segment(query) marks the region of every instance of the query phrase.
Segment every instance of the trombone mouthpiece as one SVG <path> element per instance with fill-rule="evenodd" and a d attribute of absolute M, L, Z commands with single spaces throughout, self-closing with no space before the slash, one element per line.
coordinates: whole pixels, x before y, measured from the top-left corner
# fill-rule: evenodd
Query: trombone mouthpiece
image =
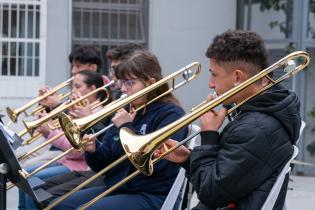
<path fill-rule="evenodd" d="M 218 97 L 217 93 L 215 92 L 208 94 L 211 95 L 211 98 L 214 99 Z"/>
<path fill-rule="evenodd" d="M 128 97 L 128 95 L 126 94 L 122 94 L 119 99 L 123 99 Z"/>

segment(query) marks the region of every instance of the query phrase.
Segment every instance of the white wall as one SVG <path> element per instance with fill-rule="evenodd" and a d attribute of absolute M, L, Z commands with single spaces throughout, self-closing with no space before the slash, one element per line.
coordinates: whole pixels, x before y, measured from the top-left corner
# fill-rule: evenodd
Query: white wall
<path fill-rule="evenodd" d="M 236 1 L 224 0 L 219 1 L 211 0 L 151 0 L 149 10 L 149 49 L 157 55 L 162 66 L 164 75 L 170 74 L 194 61 L 199 61 L 202 65 L 202 72 L 199 78 L 195 80 L 189 85 L 187 85 L 176 92 L 176 96 L 180 99 L 187 112 L 192 107 L 198 104 L 203 100 L 209 92 L 208 85 L 208 60 L 205 55 L 206 50 L 215 35 L 227 30 L 235 28 L 236 18 Z"/>
<path fill-rule="evenodd" d="M 54 85 L 58 84 L 63 81 L 70 76 L 70 66 L 68 60 L 68 56 L 70 52 L 71 40 L 71 14 L 71 1 L 57 0 L 47 0 L 47 31 L 46 54 L 46 84 L 55 86 Z"/>

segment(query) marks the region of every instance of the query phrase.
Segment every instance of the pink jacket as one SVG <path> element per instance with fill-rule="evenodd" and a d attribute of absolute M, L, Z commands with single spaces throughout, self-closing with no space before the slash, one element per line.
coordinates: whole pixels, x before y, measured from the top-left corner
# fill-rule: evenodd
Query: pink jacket
<path fill-rule="evenodd" d="M 65 166 L 71 170 L 72 171 L 87 171 L 89 168 L 84 158 L 84 152 L 82 151 L 73 150 L 57 162 Z M 60 137 L 56 140 L 52 142 L 52 145 L 59 149 L 63 151 L 65 151 L 73 147 L 71 145 L 64 134 L 62 136 Z M 47 138 L 48 139 L 49 139 L 57 135 L 61 132 L 62 132 L 62 129 L 56 129 L 52 131 L 51 131 Z M 98 107 L 93 110 L 93 113 L 100 111 L 103 107 Z"/>
<path fill-rule="evenodd" d="M 88 170 L 88 167 L 85 161 L 84 156 L 84 152 L 73 150 L 57 162 L 65 166 L 71 170 L 72 171 L 84 171 Z M 52 142 L 52 145 L 59 149 L 63 151 L 65 151 L 73 147 L 71 145 L 65 136 L 64 135 Z M 49 139 L 59 134 L 63 130 L 59 129 L 55 129 L 48 135 L 47 139 Z"/>

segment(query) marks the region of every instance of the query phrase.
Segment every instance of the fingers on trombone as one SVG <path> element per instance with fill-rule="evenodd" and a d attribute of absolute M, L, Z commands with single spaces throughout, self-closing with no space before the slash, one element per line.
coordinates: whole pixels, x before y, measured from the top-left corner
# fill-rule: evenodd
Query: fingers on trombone
<path fill-rule="evenodd" d="M 43 86 L 43 87 L 39 89 L 39 95 L 42 95 L 48 92 L 49 91 L 49 87 L 47 86 Z"/>
<path fill-rule="evenodd" d="M 133 107 L 131 107 L 130 112 L 131 119 L 132 118 L 134 118 L 135 117 L 137 112 L 135 108 Z"/>
<path fill-rule="evenodd" d="M 171 148 L 177 144 L 177 142 L 173 140 L 169 139 L 167 140 L 161 145 L 160 146 L 156 151 L 155 149 L 154 155 L 155 157 L 159 157 L 160 156 L 166 152 Z"/>
<path fill-rule="evenodd" d="M 227 114 L 228 110 L 227 109 L 223 107 L 223 109 L 222 107 L 218 113 L 218 115 L 224 118 Z"/>

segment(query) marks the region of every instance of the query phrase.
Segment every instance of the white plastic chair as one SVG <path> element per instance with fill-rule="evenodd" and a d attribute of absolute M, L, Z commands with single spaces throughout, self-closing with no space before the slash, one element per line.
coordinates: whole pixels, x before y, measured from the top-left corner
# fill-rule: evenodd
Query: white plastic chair
<path fill-rule="evenodd" d="M 296 140 L 296 144 L 297 146 L 302 137 L 304 130 L 306 126 L 306 125 L 305 121 L 301 120 L 301 124 L 299 133 L 299 137 L 297 141 Z"/>
<path fill-rule="evenodd" d="M 187 180 L 185 176 L 185 169 L 181 168 L 170 191 L 169 191 L 168 195 L 161 208 L 161 210 L 172 210 L 174 207 L 177 200 L 180 196 L 180 204 L 178 209 L 182 208 L 181 207 L 181 203 L 183 199 L 183 195 L 185 195 L 182 193 L 186 187 Z M 196 145 L 196 141 L 198 137 L 199 136 L 195 136 L 194 138 L 190 140 L 187 144 L 187 147 L 191 149 Z M 189 135 L 192 133 L 199 132 L 200 128 L 196 125 L 191 125 L 189 133 Z"/>
<path fill-rule="evenodd" d="M 261 210 L 272 210 L 275 203 L 278 197 L 279 193 L 284 181 L 285 177 L 287 173 L 290 173 L 291 169 L 290 165 L 292 161 L 297 155 L 299 150 L 298 149 L 295 145 L 293 145 L 294 149 L 294 150 L 293 154 L 291 158 L 284 167 L 279 175 L 276 180 Z M 285 206 L 284 209 L 286 208 Z"/>

